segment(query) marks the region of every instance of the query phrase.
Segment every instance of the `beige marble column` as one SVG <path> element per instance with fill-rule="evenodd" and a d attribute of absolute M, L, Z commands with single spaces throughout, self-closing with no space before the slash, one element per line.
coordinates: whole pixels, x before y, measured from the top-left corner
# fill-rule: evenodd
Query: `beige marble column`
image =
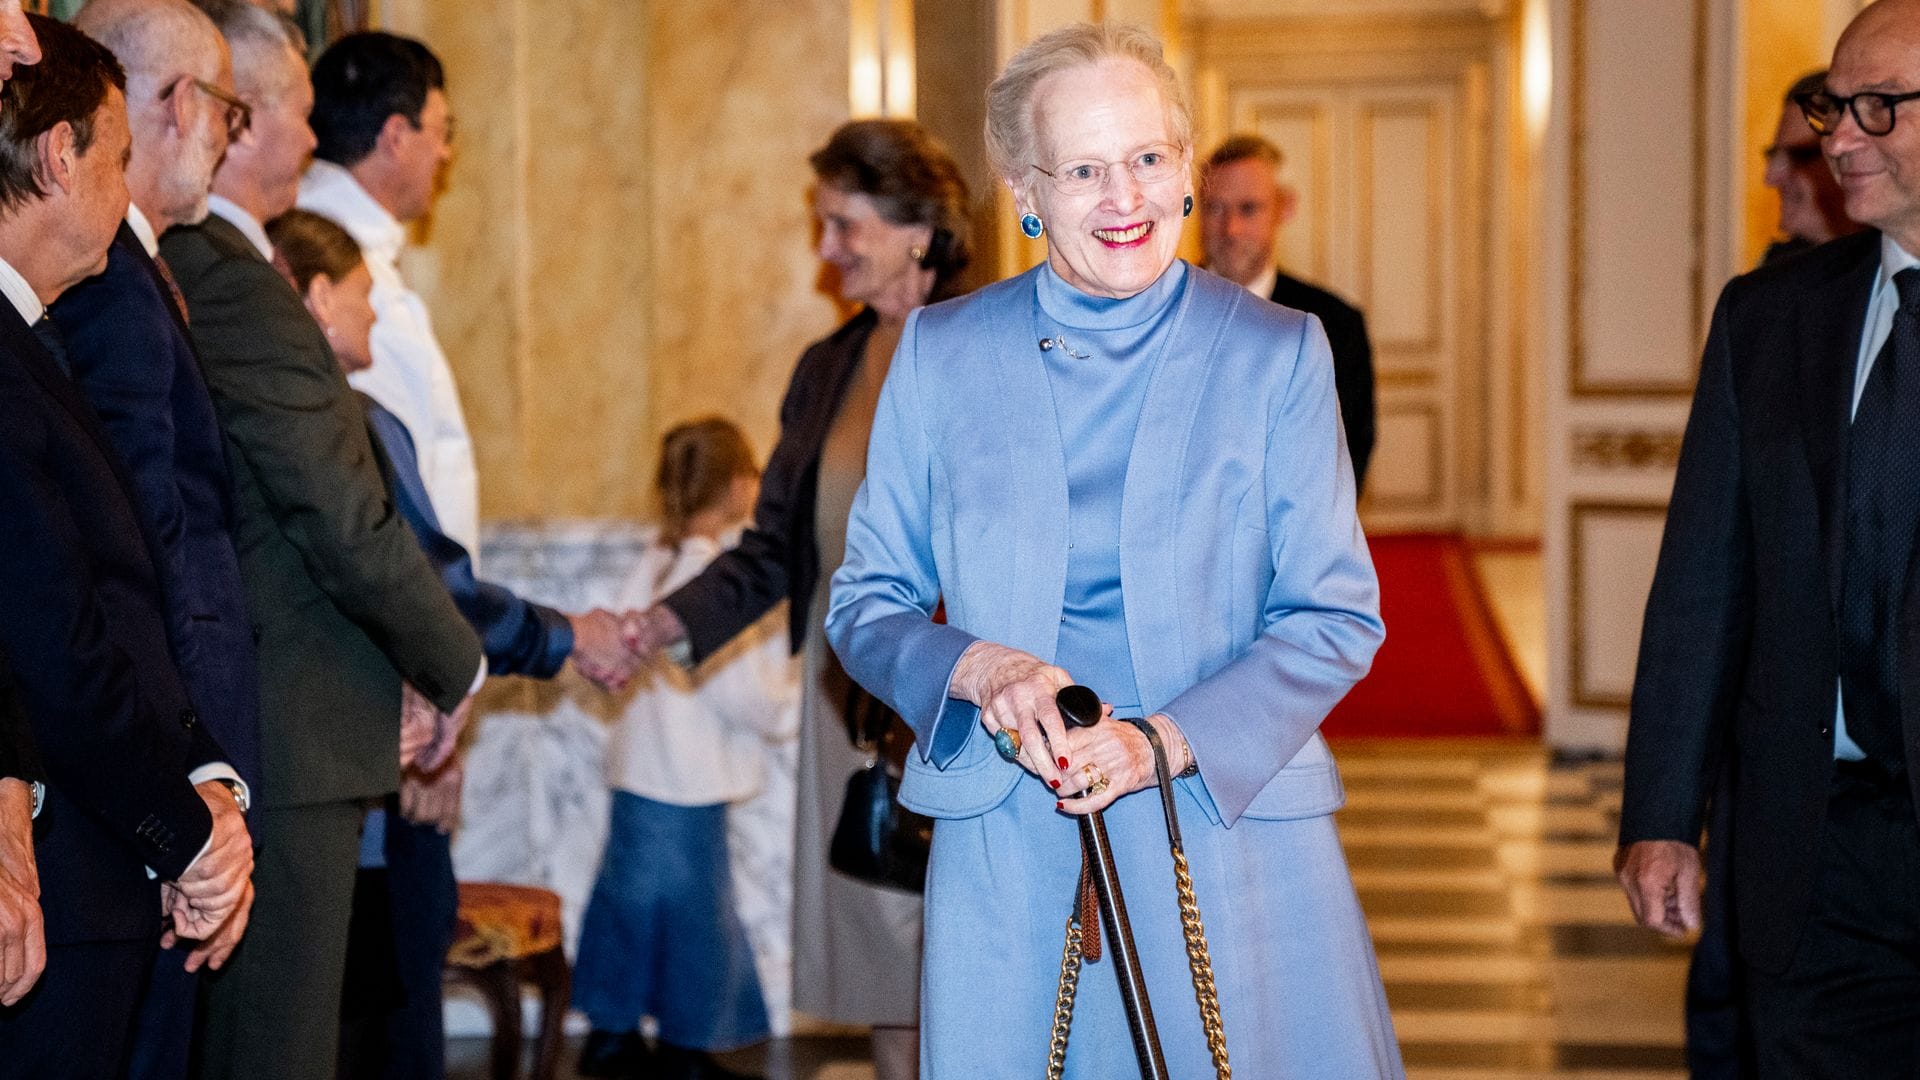
<path fill-rule="evenodd" d="M 382 25 L 427 41 L 445 61 L 460 138 L 447 190 L 407 263 L 458 376 L 480 462 L 483 515 L 492 521 L 643 516 L 652 506 L 650 478 L 659 434 L 678 420 L 717 411 L 740 421 L 763 454 L 773 444 L 779 397 L 801 348 L 837 321 L 831 304 L 815 290 L 805 158 L 846 115 L 847 0 L 640 2 L 636 0 L 382 0 Z"/>

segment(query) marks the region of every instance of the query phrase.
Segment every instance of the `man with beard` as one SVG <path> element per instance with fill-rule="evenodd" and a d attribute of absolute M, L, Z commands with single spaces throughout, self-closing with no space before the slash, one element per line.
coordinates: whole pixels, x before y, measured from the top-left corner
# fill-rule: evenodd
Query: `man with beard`
<path fill-rule="evenodd" d="M 68 291 L 49 311 L 65 339 L 73 375 L 129 467 L 144 516 L 161 546 L 169 644 L 200 718 L 227 753 L 239 790 L 249 796 L 258 783 L 258 677 L 249 616 L 232 536 L 231 481 L 220 430 L 169 274 L 157 258 L 159 233 L 204 219 L 215 167 L 249 112 L 234 95 L 230 52 L 211 20 L 185 0 L 91 0 L 74 24 L 108 47 L 125 68 L 132 153 L 127 175 L 130 203 L 103 273 Z M 130 1075 L 138 1080 L 185 1077 L 201 966 L 221 966 L 232 940 L 161 949 L 142 999 Z"/>

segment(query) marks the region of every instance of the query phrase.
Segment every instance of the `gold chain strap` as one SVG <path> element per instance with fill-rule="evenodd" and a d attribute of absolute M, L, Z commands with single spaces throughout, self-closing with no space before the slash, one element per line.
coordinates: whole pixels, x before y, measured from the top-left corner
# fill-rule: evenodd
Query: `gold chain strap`
<path fill-rule="evenodd" d="M 1082 957 L 1082 931 L 1077 919 L 1070 918 L 1067 925 L 1050 1047 L 1050 1054 L 1047 1075 L 1049 1080 L 1062 1080 Z"/>
<path fill-rule="evenodd" d="M 1231 1080 L 1231 1072 L 1219 1003 L 1206 936 L 1184 851 L 1176 846 L 1173 853 L 1178 901 L 1190 968 L 1207 1043 L 1218 1080 Z"/>

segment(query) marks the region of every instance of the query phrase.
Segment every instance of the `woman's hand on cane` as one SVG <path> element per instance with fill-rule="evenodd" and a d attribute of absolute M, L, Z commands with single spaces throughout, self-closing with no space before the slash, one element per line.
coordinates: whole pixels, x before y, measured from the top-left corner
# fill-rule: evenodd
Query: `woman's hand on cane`
<path fill-rule="evenodd" d="M 1016 762 L 1057 791 L 1074 789 L 1073 769 L 1077 763 L 1059 749 L 1066 745 L 1066 727 L 1053 700 L 1058 690 L 1074 683 L 1070 674 L 1027 653 L 982 640 L 969 647 L 956 665 L 951 681 L 951 696 L 979 705 L 982 725 L 1006 754 L 1010 745 Z M 1012 738 L 1011 744 L 999 737 L 1002 731 Z"/>
<path fill-rule="evenodd" d="M 1061 790 L 1069 796 L 1060 800 L 1060 809 L 1070 814 L 1083 815 L 1103 810 L 1122 796 L 1157 785 L 1156 761 L 1151 744 L 1143 733 L 1131 723 L 1112 721 L 1110 706 L 1104 706 L 1102 722 L 1089 727 L 1068 729 L 1065 743 L 1055 743 L 1074 764 Z M 1190 752 L 1184 736 L 1168 716 L 1156 713 L 1147 720 L 1156 728 L 1167 751 L 1169 767 L 1176 776 L 1186 768 Z"/>

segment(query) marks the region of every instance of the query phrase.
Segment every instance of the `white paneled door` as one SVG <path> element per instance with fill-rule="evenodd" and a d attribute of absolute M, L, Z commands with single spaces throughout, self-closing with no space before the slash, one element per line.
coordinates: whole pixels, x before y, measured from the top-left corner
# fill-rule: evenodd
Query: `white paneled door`
<path fill-rule="evenodd" d="M 1282 179 L 1299 194 L 1298 210 L 1282 230 L 1278 244 L 1280 262 L 1288 271 L 1330 289 L 1364 310 L 1374 346 L 1378 434 L 1362 510 L 1369 530 L 1454 529 L 1463 526 L 1460 456 L 1464 423 L 1461 396 L 1460 264 L 1470 214 L 1461 211 L 1460 92 L 1457 81 L 1405 82 L 1332 81 L 1230 89 L 1227 104 L 1234 130 L 1255 130 L 1279 144 L 1286 156 Z"/>

